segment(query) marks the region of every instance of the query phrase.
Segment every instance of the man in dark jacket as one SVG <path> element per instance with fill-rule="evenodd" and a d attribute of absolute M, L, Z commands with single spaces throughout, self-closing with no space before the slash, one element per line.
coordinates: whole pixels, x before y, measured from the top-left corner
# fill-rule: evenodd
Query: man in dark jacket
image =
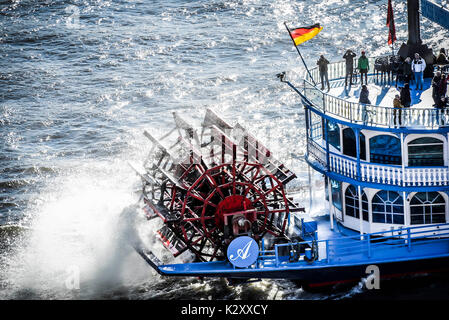
<path fill-rule="evenodd" d="M 328 66 L 329 62 L 322 54 L 317 62 L 319 69 L 321 81 L 321 90 L 324 90 L 324 81 L 326 81 L 328 87 L 328 91 L 330 90 L 330 86 L 328 76 Z"/>
<path fill-rule="evenodd" d="M 404 79 L 404 83 L 411 83 L 413 77 L 413 73 L 411 67 L 411 58 L 409 57 L 407 57 L 403 63 L 402 68 L 403 68 L 402 70 Z"/>
<path fill-rule="evenodd" d="M 440 95 L 441 89 L 441 83 L 440 83 L 442 78 L 441 73 L 440 71 L 437 71 L 431 82 L 432 88 L 432 97 L 434 101 L 434 106 L 438 105 L 438 104 L 441 99 L 441 93 Z"/>
<path fill-rule="evenodd" d="M 411 98 L 409 84 L 407 83 L 405 83 L 403 88 L 401 89 L 400 94 L 400 98 L 402 106 L 406 108 L 410 107 L 411 103 Z"/>
<path fill-rule="evenodd" d="M 343 57 L 346 61 L 346 68 L 345 83 L 345 87 L 347 86 L 348 76 L 350 79 L 349 86 L 353 85 L 352 80 L 354 68 L 354 59 L 356 56 L 356 55 L 352 50 L 348 49 L 344 55 Z"/>

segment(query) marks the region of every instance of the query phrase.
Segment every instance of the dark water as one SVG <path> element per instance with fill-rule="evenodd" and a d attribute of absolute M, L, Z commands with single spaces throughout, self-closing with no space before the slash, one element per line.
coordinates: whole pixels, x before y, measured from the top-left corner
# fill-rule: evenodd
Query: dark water
<path fill-rule="evenodd" d="M 304 152 L 304 130 L 303 113 L 296 96 L 274 76 L 285 70 L 293 77 L 304 70 L 282 22 L 286 21 L 292 26 L 320 23 L 325 27 L 321 34 L 303 46 L 302 53 L 312 67 L 319 53 L 323 53 L 332 60 L 338 60 L 349 46 L 358 51 L 365 49 L 370 56 L 387 53 L 386 0 L 378 1 L 294 1 L 290 0 L 132 1 L 22 1 L 0 1 L 0 225 L 21 225 L 29 229 L 2 230 L 0 281 L 0 299 L 129 298 L 133 299 L 182 298 L 209 299 L 317 299 L 363 297 L 365 290 L 358 285 L 338 293 L 308 293 L 287 281 L 266 281 L 234 288 L 227 287 L 223 280 L 201 281 L 186 279 L 160 279 L 123 243 L 119 215 L 135 203 L 137 178 L 126 164 L 128 160 L 143 161 L 147 147 L 142 131 L 148 128 L 165 132 L 172 124 L 170 113 L 175 110 L 188 116 L 199 124 L 206 107 L 211 107 L 232 123 L 241 122 L 272 149 L 276 155 L 298 174 L 298 186 L 307 183 L 306 165 L 299 159 Z M 421 35 L 427 43 L 436 47 L 447 46 L 445 31 L 423 18 Z M 396 1 L 395 13 L 399 41 L 406 41 L 406 20 L 405 1 Z M 64 283 L 73 267 L 80 269 L 80 290 L 69 290 Z"/>

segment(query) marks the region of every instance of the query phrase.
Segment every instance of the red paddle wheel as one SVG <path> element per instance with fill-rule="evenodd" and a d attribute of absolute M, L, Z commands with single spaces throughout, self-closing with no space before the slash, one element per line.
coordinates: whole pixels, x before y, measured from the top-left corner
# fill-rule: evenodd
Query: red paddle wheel
<path fill-rule="evenodd" d="M 301 210 L 285 195 L 285 185 L 296 176 L 282 164 L 271 156 L 271 152 L 239 125 L 232 126 L 221 119 L 212 111 L 208 109 L 203 123 L 200 137 L 195 129 L 174 113 L 176 127 L 158 140 L 147 132 L 143 133 L 150 139 L 153 145 L 142 170 L 136 170 L 142 176 L 144 208 L 149 219 L 159 217 L 165 225 L 157 232 L 164 245 L 176 256 L 187 250 L 193 253 L 199 261 L 223 260 L 226 256 L 226 247 L 236 236 L 247 235 L 258 241 L 263 237 L 279 238 L 289 240 L 286 231 L 290 211 Z"/>

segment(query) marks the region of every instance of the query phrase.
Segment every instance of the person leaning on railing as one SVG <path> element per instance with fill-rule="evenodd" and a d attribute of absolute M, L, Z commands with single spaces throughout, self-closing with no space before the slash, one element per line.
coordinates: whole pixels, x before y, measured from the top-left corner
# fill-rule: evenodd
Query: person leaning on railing
<path fill-rule="evenodd" d="M 367 84 L 367 76 L 369 69 L 369 61 L 365 54 L 365 51 L 363 51 L 362 50 L 361 55 L 358 60 L 358 64 L 357 68 L 359 69 L 360 73 L 361 81 L 361 85 L 363 85 L 363 75 L 365 75 L 365 84 Z"/>
<path fill-rule="evenodd" d="M 440 113 L 442 113 L 444 108 L 446 108 L 446 107 L 448 103 L 448 98 L 446 97 L 447 89 L 447 83 L 449 79 L 449 75 L 444 74 L 440 76 L 439 82 L 437 83 L 435 96 L 436 98 L 435 105 L 436 109 L 435 114 L 435 118 L 438 125 L 440 124 Z M 439 73 L 441 74 L 441 72 L 437 70 L 437 74 Z M 444 121 L 444 116 L 443 118 L 443 123 Z M 433 79 L 432 82 L 433 84 Z"/>
<path fill-rule="evenodd" d="M 401 109 L 410 107 L 411 103 L 411 98 L 409 84 L 405 82 L 404 87 L 401 88 L 400 93 L 400 102 L 402 106 Z M 401 111 L 400 117 L 401 121 L 401 126 L 402 124 L 402 109 Z"/>
<path fill-rule="evenodd" d="M 362 85 L 359 98 L 359 102 L 362 106 L 362 120 L 365 125 L 368 121 L 367 116 L 368 118 L 367 110 L 366 112 L 366 107 L 367 103 L 369 106 L 371 103 L 371 101 L 369 99 L 369 91 L 366 85 Z"/>
<path fill-rule="evenodd" d="M 441 98 L 441 86 L 440 88 L 442 78 L 441 71 L 437 71 L 432 79 L 431 83 L 432 89 L 432 97 L 434 101 L 434 106 L 437 106 L 438 103 Z"/>
<path fill-rule="evenodd" d="M 397 126 L 402 126 L 402 109 L 403 105 L 401 103 L 400 95 L 395 95 L 395 97 L 393 100 L 393 105 L 394 109 L 393 113 L 394 117 L 393 116 L 394 125 Z"/>
<path fill-rule="evenodd" d="M 445 50 L 444 48 L 441 48 L 439 53 L 435 60 L 435 63 L 439 65 L 445 65 L 449 64 L 449 60 L 448 60 L 446 55 Z"/>

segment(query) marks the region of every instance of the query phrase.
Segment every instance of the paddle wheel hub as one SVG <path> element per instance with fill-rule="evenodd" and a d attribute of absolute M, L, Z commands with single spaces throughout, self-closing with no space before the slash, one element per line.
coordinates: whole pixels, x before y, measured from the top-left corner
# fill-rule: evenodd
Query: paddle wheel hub
<path fill-rule="evenodd" d="M 244 221 L 246 227 L 246 221 L 250 226 L 255 221 L 257 217 L 253 210 L 254 208 L 250 200 L 241 195 L 233 195 L 227 197 L 219 203 L 215 215 L 215 221 L 216 225 L 222 227 L 229 224 L 229 218 L 232 218 L 231 223 L 236 221 L 240 221 L 239 226 Z"/>
<path fill-rule="evenodd" d="M 224 260 L 226 256 L 226 248 L 234 238 L 244 235 L 249 236 L 258 241 L 264 237 L 288 239 L 287 230 L 290 211 L 301 210 L 286 195 L 284 186 L 296 176 L 281 163 L 273 158 L 270 151 L 238 124 L 233 127 L 221 119 L 212 110 L 207 110 L 201 129 L 201 137 L 194 128 L 174 113 L 176 127 L 158 140 L 147 132 L 143 133 L 152 141 L 153 146 L 143 168 L 135 170 L 142 176 L 144 209 L 149 219 L 160 218 L 164 224 L 157 233 L 165 246 L 176 256 L 186 251 L 192 252 L 198 261 Z"/>

